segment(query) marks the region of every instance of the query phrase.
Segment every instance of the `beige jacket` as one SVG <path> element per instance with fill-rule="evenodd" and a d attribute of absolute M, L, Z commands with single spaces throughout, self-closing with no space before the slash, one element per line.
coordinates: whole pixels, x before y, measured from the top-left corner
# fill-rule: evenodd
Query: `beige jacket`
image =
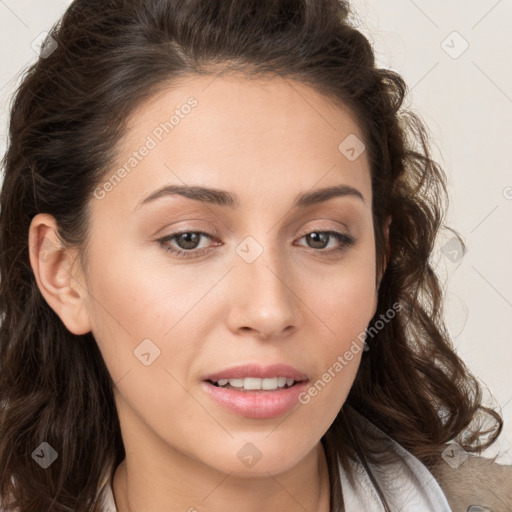
<path fill-rule="evenodd" d="M 459 466 L 455 468 L 446 463 L 441 457 L 438 466 L 430 470 L 442 489 L 451 507 L 453 512 L 512 512 L 512 466 L 498 464 L 489 459 L 472 455 L 469 455 L 467 459 Z"/>

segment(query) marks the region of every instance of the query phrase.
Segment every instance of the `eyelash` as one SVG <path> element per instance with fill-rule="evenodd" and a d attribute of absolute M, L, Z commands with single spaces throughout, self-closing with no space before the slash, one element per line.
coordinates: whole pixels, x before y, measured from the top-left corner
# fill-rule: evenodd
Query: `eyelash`
<path fill-rule="evenodd" d="M 169 246 L 168 242 L 183 234 L 197 234 L 212 239 L 217 237 L 205 232 L 199 231 L 183 231 L 171 234 L 157 240 L 156 240 L 165 251 L 167 253 L 171 253 L 175 256 L 181 258 L 197 258 L 209 251 L 209 249 L 191 250 L 174 249 Z M 320 234 L 325 234 L 333 237 L 337 240 L 342 243 L 341 247 L 328 250 L 322 249 L 310 249 L 314 252 L 325 253 L 321 256 L 333 257 L 356 244 L 356 239 L 349 235 L 336 231 L 326 231 L 314 230 L 303 235 L 299 240 L 313 233 Z"/>

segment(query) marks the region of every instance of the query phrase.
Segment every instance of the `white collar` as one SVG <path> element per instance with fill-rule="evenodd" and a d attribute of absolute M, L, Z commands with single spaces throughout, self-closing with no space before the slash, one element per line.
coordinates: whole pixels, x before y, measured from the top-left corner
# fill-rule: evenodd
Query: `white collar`
<path fill-rule="evenodd" d="M 369 462 L 368 465 L 375 479 L 392 509 L 402 512 L 453 512 L 440 486 L 424 464 L 387 435 L 382 433 L 389 441 L 388 445 L 399 457 L 398 462 L 387 465 L 383 468 L 378 467 Z M 355 488 L 351 485 L 340 463 L 339 466 L 342 491 L 346 512 L 385 512 L 384 507 L 366 470 L 360 461 L 355 462 L 351 461 L 351 465 L 354 471 Z M 372 428 L 377 429 L 374 425 L 370 424 Z"/>

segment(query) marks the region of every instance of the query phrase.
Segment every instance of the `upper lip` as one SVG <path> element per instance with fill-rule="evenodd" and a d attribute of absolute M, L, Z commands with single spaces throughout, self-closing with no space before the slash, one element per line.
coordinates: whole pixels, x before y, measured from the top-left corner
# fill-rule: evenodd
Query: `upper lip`
<path fill-rule="evenodd" d="M 305 373 L 285 364 L 277 363 L 279 364 L 264 365 L 253 363 L 254 364 L 249 364 L 234 366 L 206 376 L 202 380 L 216 381 L 215 382 L 221 379 L 242 378 L 250 377 L 259 378 L 267 378 L 280 377 L 292 378 L 296 381 L 303 381 L 308 379 L 308 377 Z"/>

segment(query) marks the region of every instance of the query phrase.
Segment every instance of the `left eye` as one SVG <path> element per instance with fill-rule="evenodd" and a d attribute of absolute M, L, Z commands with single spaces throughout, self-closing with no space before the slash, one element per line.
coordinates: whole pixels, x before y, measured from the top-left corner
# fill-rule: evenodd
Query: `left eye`
<path fill-rule="evenodd" d="M 198 231 L 186 231 L 188 232 L 175 233 L 157 240 L 167 253 L 171 253 L 179 257 L 200 257 L 204 252 L 210 250 L 207 248 L 196 250 L 201 238 L 205 237 L 211 240 L 215 237 L 207 233 Z M 298 240 L 307 239 L 309 243 L 313 245 L 312 249 L 320 249 L 316 252 L 322 252 L 329 254 L 334 251 L 339 252 L 354 244 L 355 240 L 352 236 L 336 231 L 313 231 L 303 236 Z M 333 238 L 339 242 L 339 246 L 331 249 L 325 250 L 329 241 Z M 173 248 L 170 244 L 173 240 L 178 245 L 178 249 Z"/>
<path fill-rule="evenodd" d="M 319 249 L 325 249 L 326 241 L 333 238 L 342 244 L 342 248 L 352 245 L 355 241 L 351 236 L 335 231 L 314 231 L 307 234 L 302 237 L 308 239 L 309 242 L 313 242 L 313 244 L 318 244 L 322 247 L 312 247 Z"/>

